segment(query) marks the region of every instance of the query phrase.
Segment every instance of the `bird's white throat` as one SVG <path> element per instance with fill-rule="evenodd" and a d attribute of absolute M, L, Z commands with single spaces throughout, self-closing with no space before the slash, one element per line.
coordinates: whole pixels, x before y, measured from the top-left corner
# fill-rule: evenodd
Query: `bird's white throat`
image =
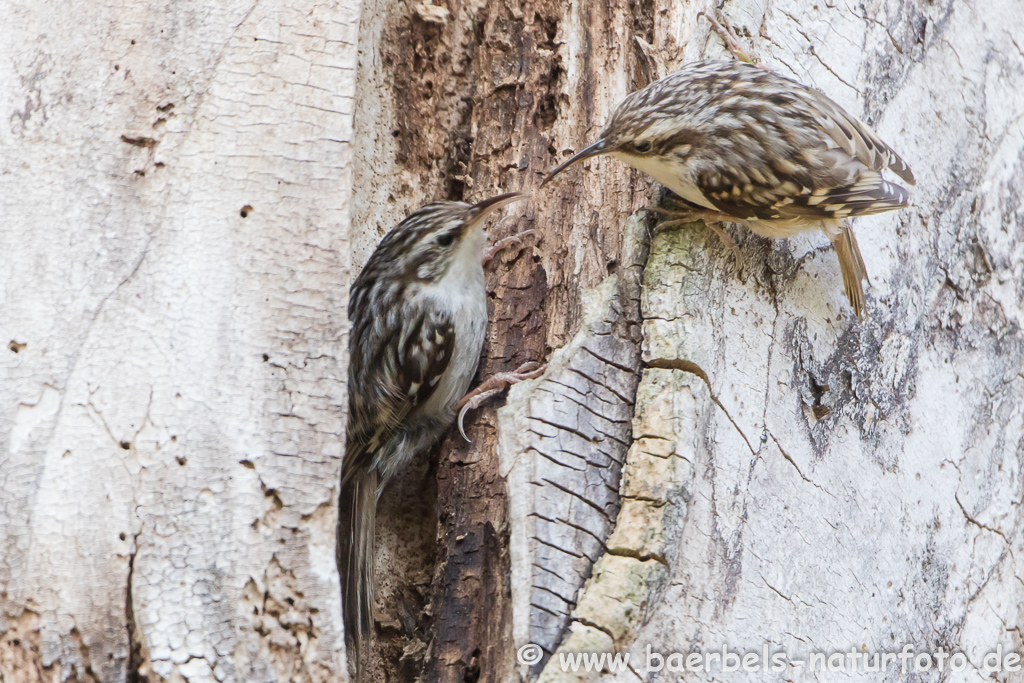
<path fill-rule="evenodd" d="M 648 174 L 677 194 L 690 202 L 711 210 L 717 210 L 714 206 L 695 184 L 689 172 L 681 161 L 676 161 L 670 158 L 655 156 L 643 157 L 630 155 L 615 151 L 612 155 L 629 165 Z"/>

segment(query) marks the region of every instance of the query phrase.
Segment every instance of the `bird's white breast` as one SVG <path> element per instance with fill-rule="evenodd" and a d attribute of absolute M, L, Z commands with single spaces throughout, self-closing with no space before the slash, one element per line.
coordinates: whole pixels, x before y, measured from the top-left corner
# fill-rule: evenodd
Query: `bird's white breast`
<path fill-rule="evenodd" d="M 433 299 L 438 310 L 448 313 L 455 326 L 455 341 L 452 358 L 434 393 L 424 406 L 424 413 L 440 416 L 445 412 L 452 410 L 452 405 L 465 394 L 476 370 L 485 336 L 487 320 L 487 304 L 482 257 L 484 238 L 483 231 L 476 227 L 463 241 L 446 275 L 423 293 Z"/>
<path fill-rule="evenodd" d="M 693 181 L 692 174 L 684 162 L 670 158 L 653 156 L 641 157 L 618 153 L 613 154 L 624 162 L 652 176 L 659 182 L 683 198 L 702 207 L 712 210 L 717 210 Z"/>

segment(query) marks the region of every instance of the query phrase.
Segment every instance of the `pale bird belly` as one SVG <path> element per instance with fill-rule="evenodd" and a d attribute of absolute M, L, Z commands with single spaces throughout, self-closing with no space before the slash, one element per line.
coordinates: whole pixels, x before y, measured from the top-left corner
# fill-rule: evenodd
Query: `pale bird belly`
<path fill-rule="evenodd" d="M 831 235 L 833 231 L 829 230 L 825 221 L 818 219 L 811 220 L 799 218 L 774 220 L 753 220 L 739 221 L 746 224 L 750 230 L 761 236 L 773 239 L 783 239 L 810 230 L 821 229 Z"/>
<path fill-rule="evenodd" d="M 614 154 L 621 160 L 653 177 L 660 183 L 691 203 L 714 211 L 718 211 L 694 183 L 687 169 L 682 165 L 661 158 L 651 157 L 636 157 L 620 154 Z"/>
<path fill-rule="evenodd" d="M 448 313 L 455 326 L 454 353 L 434 392 L 422 409 L 423 414 L 443 419 L 452 412 L 454 403 L 464 396 L 475 373 L 485 337 L 487 320 L 487 302 L 483 270 L 479 256 L 474 256 L 474 262 L 454 265 L 449 275 L 435 291 L 437 306 Z"/>
<path fill-rule="evenodd" d="M 687 168 L 683 165 L 652 157 L 636 157 L 620 154 L 615 154 L 623 161 L 648 174 L 681 197 L 692 203 L 720 214 L 720 212 L 695 184 Z M 783 239 L 799 233 L 820 228 L 830 235 L 836 231 L 818 219 L 795 218 L 772 220 L 763 220 L 734 218 L 730 221 L 743 224 L 757 234 L 772 239 Z"/>

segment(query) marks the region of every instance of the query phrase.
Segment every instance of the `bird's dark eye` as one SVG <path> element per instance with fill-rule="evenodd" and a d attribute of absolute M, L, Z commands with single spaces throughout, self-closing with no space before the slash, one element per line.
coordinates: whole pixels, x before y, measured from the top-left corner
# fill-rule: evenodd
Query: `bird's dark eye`
<path fill-rule="evenodd" d="M 454 239 L 454 235 L 450 232 L 446 232 L 441 234 L 437 237 L 437 243 L 441 246 L 445 247 L 449 246 L 453 243 Z"/>
<path fill-rule="evenodd" d="M 634 149 L 638 152 L 642 154 L 649 152 L 651 150 L 652 146 L 651 142 L 647 141 L 642 141 L 644 142 L 639 142 L 634 145 Z"/>

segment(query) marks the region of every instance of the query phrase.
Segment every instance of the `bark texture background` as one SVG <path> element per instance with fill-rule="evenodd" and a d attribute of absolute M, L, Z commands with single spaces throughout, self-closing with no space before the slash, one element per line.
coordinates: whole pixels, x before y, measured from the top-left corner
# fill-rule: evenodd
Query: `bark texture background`
<path fill-rule="evenodd" d="M 1020 3 L 988 3 L 983 12 L 963 3 L 728 3 L 725 9 L 764 63 L 824 90 L 870 123 L 908 159 L 920 177 L 911 209 L 856 223 L 871 279 L 869 323 L 851 322 L 833 253 L 815 235 L 773 244 L 741 232 L 748 274 L 738 279 L 719 242 L 702 229 L 662 233 L 655 238 L 643 278 L 643 374 L 638 391 L 631 448 L 624 467 L 622 507 L 607 549 L 580 594 L 561 651 L 631 652 L 634 669 L 606 677 L 635 681 L 649 646 L 656 652 L 783 650 L 795 661 L 817 652 L 893 652 L 910 643 L 916 652 L 964 652 L 969 664 L 963 672 L 918 674 L 922 680 L 1017 680 L 1021 673 L 984 671 L 984 656 L 998 648 L 1020 652 L 1024 575 L 1021 558 L 1024 448 L 1023 377 L 1024 187 L 1024 51 L 1005 27 L 1022 20 Z M 676 5 L 655 10 L 653 61 L 667 70 L 704 52 L 691 29 L 697 7 Z M 816 673 L 795 665 L 774 674 L 714 671 L 716 680 L 848 680 L 850 673 Z M 545 681 L 594 677 L 562 671 L 553 657 L 543 672 Z M 888 674 L 858 674 L 866 680 L 908 680 L 895 666 Z M 533 587 L 513 584 L 513 595 Z"/>
<path fill-rule="evenodd" d="M 855 223 L 871 278 L 868 323 L 851 321 L 834 255 L 821 235 L 769 242 L 734 229 L 747 261 L 742 278 L 716 237 L 699 225 L 650 237 L 657 186 L 613 159 L 595 159 L 536 192 L 544 170 L 594 138 L 621 97 L 692 58 L 725 55 L 700 13 L 716 3 L 645 0 L 254 3 L 14 5 L 0 24 L 0 197 L 4 267 L 0 275 L 0 681 L 317 681 L 345 679 L 334 548 L 335 498 L 344 427 L 347 282 L 385 232 L 413 208 L 437 198 L 476 200 L 504 190 L 533 191 L 491 234 L 536 231 L 487 267 L 493 307 L 480 376 L 549 357 L 550 372 L 470 416 L 471 445 L 451 437 L 388 490 L 378 520 L 378 642 L 373 665 L 376 680 L 505 681 L 528 675 L 564 680 L 557 656 L 529 671 L 516 665 L 516 648 L 530 641 L 555 651 L 660 651 L 785 649 L 794 659 L 813 651 L 962 649 L 971 659 L 967 672 L 919 680 L 982 681 L 981 658 L 998 644 L 1020 651 L 1024 478 L 1024 42 L 1014 32 L 1024 16 L 1018 0 L 727 1 L 722 6 L 756 56 L 772 68 L 819 88 L 868 122 L 908 160 L 919 178 L 911 209 Z M 778 675 L 718 673 L 718 680 L 833 680 L 792 667 Z"/>
<path fill-rule="evenodd" d="M 333 681 L 344 675 L 340 604 L 334 558 L 337 483 L 344 436 L 352 119 L 358 18 L 356 2 L 242 2 L 220 3 L 6 3 L 0 30 L 0 204 L 2 208 L 0 297 L 0 681 Z"/>

